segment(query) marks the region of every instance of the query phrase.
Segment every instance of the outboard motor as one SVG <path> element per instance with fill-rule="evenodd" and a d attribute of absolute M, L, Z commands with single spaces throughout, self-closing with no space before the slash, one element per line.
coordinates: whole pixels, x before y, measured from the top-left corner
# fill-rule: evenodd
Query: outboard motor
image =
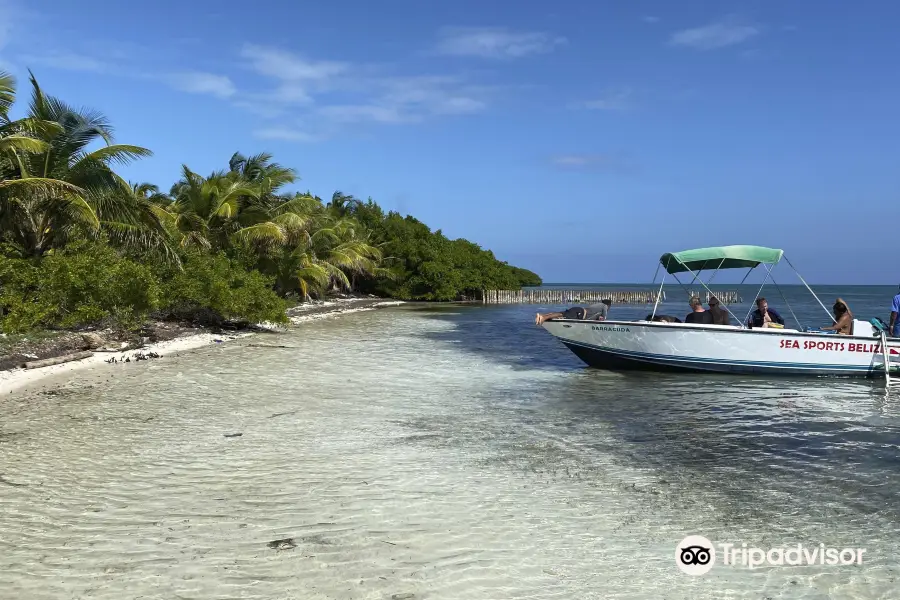
<path fill-rule="evenodd" d="M 889 328 L 887 324 L 879 317 L 874 317 L 868 322 L 874 327 L 875 331 L 874 335 L 880 335 L 881 332 L 884 332 L 890 335 Z"/>

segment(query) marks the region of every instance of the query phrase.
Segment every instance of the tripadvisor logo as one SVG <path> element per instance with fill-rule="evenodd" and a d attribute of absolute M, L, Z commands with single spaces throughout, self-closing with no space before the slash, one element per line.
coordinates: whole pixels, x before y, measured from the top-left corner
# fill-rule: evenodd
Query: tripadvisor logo
<path fill-rule="evenodd" d="M 839 549 L 819 544 L 815 546 L 805 546 L 801 544 L 767 549 L 749 547 L 744 542 L 739 547 L 733 543 L 720 543 L 717 548 L 707 537 L 692 535 L 683 539 L 677 546 L 675 552 L 676 564 L 681 571 L 690 575 L 702 575 L 708 572 L 717 561 L 717 555 L 723 566 L 742 566 L 752 569 L 763 566 L 842 565 L 861 565 L 865 548 L 847 548 Z"/>
<path fill-rule="evenodd" d="M 706 538 L 702 536 L 693 535 L 685 538 L 677 545 L 675 554 L 676 562 L 679 569 L 683 572 L 690 575 L 701 575 L 706 573 L 711 569 L 715 562 L 715 549 L 712 543 Z"/>

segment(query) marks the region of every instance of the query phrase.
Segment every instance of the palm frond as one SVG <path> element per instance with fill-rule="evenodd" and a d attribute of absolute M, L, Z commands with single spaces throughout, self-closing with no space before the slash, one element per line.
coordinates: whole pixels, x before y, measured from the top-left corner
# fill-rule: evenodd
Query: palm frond
<path fill-rule="evenodd" d="M 275 223 L 267 222 L 240 229 L 233 235 L 237 238 L 243 241 L 268 245 L 284 243 L 286 239 L 286 235 L 283 229 Z"/>
<path fill-rule="evenodd" d="M 180 246 L 184 248 L 195 248 L 204 250 L 208 250 L 212 247 L 210 241 L 204 236 L 198 232 L 192 231 L 185 235 L 180 242 Z"/>
<path fill-rule="evenodd" d="M 44 152 L 48 150 L 49 146 L 46 142 L 33 138 L 20 135 L 9 135 L 0 138 L 0 153 L 7 152 L 12 152 L 16 151 L 35 154 Z"/>
<path fill-rule="evenodd" d="M 45 199 L 42 213 L 47 214 L 47 219 L 51 226 L 41 234 L 45 235 L 51 233 L 54 228 L 67 230 L 79 225 L 83 226 L 90 230 L 98 230 L 100 226 L 100 221 L 93 207 L 81 195 L 71 194 L 64 197 L 54 195 Z"/>
<path fill-rule="evenodd" d="M 14 103 L 16 92 L 16 81 L 14 76 L 6 71 L 0 70 L 0 121 L 7 121 L 9 111 Z"/>
<path fill-rule="evenodd" d="M 29 78 L 32 88 L 32 95 L 28 111 L 29 116 L 38 120 L 55 121 L 50 113 L 45 96 L 33 73 L 29 69 Z"/>
<path fill-rule="evenodd" d="M 139 158 L 152 156 L 152 151 L 138 146 L 130 145 L 118 144 L 104 147 L 91 152 L 74 156 L 71 168 L 75 168 L 77 164 L 82 161 L 95 161 L 107 165 L 111 163 L 117 163 L 124 165 Z"/>
<path fill-rule="evenodd" d="M 30 117 L 27 117 L 13 121 L 8 121 L 0 126 L 0 136 L 20 135 L 24 135 L 45 141 L 49 143 L 56 137 L 64 133 L 64 128 L 58 123 Z"/>
<path fill-rule="evenodd" d="M 57 194 L 82 194 L 84 190 L 67 182 L 50 178 L 28 177 L 29 178 L 0 180 L 0 189 L 20 189 L 25 193 L 40 193 L 48 195 Z"/>
<path fill-rule="evenodd" d="M 49 96 L 44 96 L 44 103 L 47 116 L 42 118 L 60 123 L 66 129 L 66 138 L 79 150 L 86 146 L 98 138 L 108 145 L 113 144 L 113 129 L 107 118 L 98 111 L 84 108 L 78 109 L 68 105 L 57 98 Z"/>
<path fill-rule="evenodd" d="M 235 152 L 229 161 L 229 170 L 235 172 L 241 172 L 242 169 L 247 160 L 245 156 L 238 152 Z"/>

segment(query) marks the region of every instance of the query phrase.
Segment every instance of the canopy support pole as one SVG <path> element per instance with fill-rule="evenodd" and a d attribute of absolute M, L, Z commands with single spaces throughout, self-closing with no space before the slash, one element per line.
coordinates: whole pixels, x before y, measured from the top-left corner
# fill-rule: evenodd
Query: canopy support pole
<path fill-rule="evenodd" d="M 704 262 L 701 266 L 697 271 L 697 272 L 689 285 L 693 285 L 699 276 L 699 273 L 706 268 L 706 262 L 708 261 L 704 261 Z M 702 285 L 702 280 L 701 283 Z"/>
<path fill-rule="evenodd" d="M 833 315 L 828 310 L 796 269 L 785 255 L 784 258 L 789 265 L 801 281 L 829 316 L 833 322 L 837 323 Z"/>
<path fill-rule="evenodd" d="M 662 264 L 658 264 L 653 279 L 651 283 L 651 285 L 655 284 L 656 276 L 657 278 L 661 265 Z"/>
<path fill-rule="evenodd" d="M 662 293 L 663 286 L 665 281 L 666 273 L 664 272 L 659 289 L 657 295 L 653 310 L 651 314 L 651 322 L 655 317 L 656 311 L 659 304 Z M 655 276 L 654 279 L 655 281 Z"/>
<path fill-rule="evenodd" d="M 724 257 L 720 262 L 719 266 L 716 267 L 716 269 L 713 274 L 707 282 L 707 284 L 711 284 L 712 281 L 716 275 L 723 264 L 724 264 Z"/>
<path fill-rule="evenodd" d="M 787 299 L 774 279 L 772 276 L 772 281 L 782 298 L 789 310 L 794 319 L 797 323 L 800 330 L 804 329 L 803 328 L 802 324 L 797 317 L 792 309 L 792 308 Z"/>

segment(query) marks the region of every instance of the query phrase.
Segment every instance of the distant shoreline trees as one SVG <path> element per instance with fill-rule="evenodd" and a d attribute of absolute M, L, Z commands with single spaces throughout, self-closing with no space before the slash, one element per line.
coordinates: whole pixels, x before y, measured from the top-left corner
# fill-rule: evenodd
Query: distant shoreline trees
<path fill-rule="evenodd" d="M 492 253 L 465 239 L 451 240 L 412 217 L 385 211 L 371 199 L 364 201 L 336 191 L 328 203 L 308 193 L 285 193 L 284 188 L 297 180 L 296 172 L 275 162 L 270 154 L 232 155 L 227 168 L 203 177 L 184 164 L 180 179 L 164 194 L 156 184 L 125 182 L 114 167 L 151 155 L 150 149 L 114 142 L 111 124 L 100 112 L 72 107 L 45 93 L 31 74 L 31 95 L 26 117 L 14 120 L 8 114 L 17 96 L 14 77 L 0 71 L 0 322 L 4 331 L 26 331 L 33 328 L 76 327 L 110 319 L 123 326 L 133 326 L 152 313 L 187 319 L 201 314 L 213 320 L 283 321 L 287 298 L 303 301 L 323 296 L 332 290 L 369 293 L 406 300 L 451 301 L 485 288 L 514 289 L 542 283 L 535 273 L 500 262 Z"/>

